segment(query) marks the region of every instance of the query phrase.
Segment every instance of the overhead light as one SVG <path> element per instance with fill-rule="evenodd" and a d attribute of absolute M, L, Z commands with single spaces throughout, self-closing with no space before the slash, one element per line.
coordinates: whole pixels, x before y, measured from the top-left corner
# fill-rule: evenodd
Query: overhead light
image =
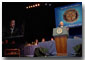
<path fill-rule="evenodd" d="M 32 6 L 35 7 L 35 5 Z"/>
<path fill-rule="evenodd" d="M 36 4 L 39 6 L 40 6 L 40 4 Z"/>
<path fill-rule="evenodd" d="M 31 8 L 31 6 L 28 7 Z"/>
<path fill-rule="evenodd" d="M 25 8 L 28 9 L 28 6 Z"/>
<path fill-rule="evenodd" d="M 47 3 L 45 3 L 45 6 L 47 6 Z"/>
<path fill-rule="evenodd" d="M 40 6 L 39 2 L 38 4 L 30 5 L 32 6 L 27 6 L 26 9 L 36 7 Z"/>
<path fill-rule="evenodd" d="M 29 6 L 32 8 L 34 6 Z"/>
<path fill-rule="evenodd" d="M 36 7 L 39 5 L 35 4 Z"/>
<path fill-rule="evenodd" d="M 48 5 L 51 6 L 51 4 Z"/>

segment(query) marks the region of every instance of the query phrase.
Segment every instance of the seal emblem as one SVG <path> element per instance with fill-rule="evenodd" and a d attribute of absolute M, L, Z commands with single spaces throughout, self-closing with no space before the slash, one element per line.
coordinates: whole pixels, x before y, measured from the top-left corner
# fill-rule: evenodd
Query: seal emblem
<path fill-rule="evenodd" d="M 78 20 L 78 11 L 74 9 L 70 9 L 66 10 L 63 16 L 63 17 L 65 21 L 70 23 L 74 22 Z"/>
<path fill-rule="evenodd" d="M 57 33 L 60 34 L 63 32 L 62 29 L 63 28 L 57 28 Z"/>

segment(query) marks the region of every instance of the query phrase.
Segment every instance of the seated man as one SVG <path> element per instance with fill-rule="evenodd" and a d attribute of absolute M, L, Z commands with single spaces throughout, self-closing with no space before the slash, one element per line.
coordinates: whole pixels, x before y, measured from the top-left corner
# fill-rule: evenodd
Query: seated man
<path fill-rule="evenodd" d="M 42 38 L 42 42 L 45 42 L 45 38 Z"/>
<path fill-rule="evenodd" d="M 54 41 L 54 38 L 51 38 L 51 41 Z"/>

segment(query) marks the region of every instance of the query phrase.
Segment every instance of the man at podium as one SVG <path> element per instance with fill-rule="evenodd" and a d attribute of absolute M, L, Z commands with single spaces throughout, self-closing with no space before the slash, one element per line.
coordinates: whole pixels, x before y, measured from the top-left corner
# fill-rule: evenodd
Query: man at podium
<path fill-rule="evenodd" d="M 61 21 L 59 25 L 59 27 L 65 27 L 69 32 L 69 28 L 64 26 L 64 23 Z"/>
<path fill-rule="evenodd" d="M 59 27 L 55 28 L 53 28 L 53 34 L 56 45 L 57 56 L 67 56 L 67 45 L 68 33 L 69 28 L 65 27 L 62 21 L 61 21 L 59 25 Z"/>

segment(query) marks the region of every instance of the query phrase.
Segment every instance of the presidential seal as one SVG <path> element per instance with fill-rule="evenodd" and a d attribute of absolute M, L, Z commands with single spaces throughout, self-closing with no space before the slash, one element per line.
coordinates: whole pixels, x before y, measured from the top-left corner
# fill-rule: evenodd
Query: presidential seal
<path fill-rule="evenodd" d="M 74 22 L 78 20 L 78 15 L 79 17 L 78 12 L 78 11 L 74 9 L 68 9 L 67 12 L 66 10 L 63 16 L 63 17 L 65 21 L 70 23 Z"/>
<path fill-rule="evenodd" d="M 57 28 L 57 34 L 61 34 L 63 32 L 62 29 L 63 28 Z"/>

